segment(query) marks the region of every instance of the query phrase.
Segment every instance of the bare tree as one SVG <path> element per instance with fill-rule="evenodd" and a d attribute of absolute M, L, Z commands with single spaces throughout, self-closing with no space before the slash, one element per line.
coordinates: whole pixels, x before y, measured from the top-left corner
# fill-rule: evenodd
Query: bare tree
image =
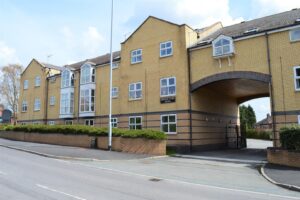
<path fill-rule="evenodd" d="M 18 103 L 20 87 L 20 77 L 23 70 L 23 66 L 16 64 L 11 64 L 1 68 L 0 87 L 0 94 L 9 107 L 12 111 L 13 113 L 14 121 L 16 121 L 16 116 Z"/>

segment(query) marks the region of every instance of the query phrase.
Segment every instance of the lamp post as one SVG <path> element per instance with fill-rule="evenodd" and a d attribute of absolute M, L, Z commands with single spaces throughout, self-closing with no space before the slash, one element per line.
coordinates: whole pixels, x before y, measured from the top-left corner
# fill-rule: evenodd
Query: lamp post
<path fill-rule="evenodd" d="M 113 29 L 113 12 L 114 0 L 111 0 L 111 25 L 110 42 L 110 79 L 109 96 L 109 125 L 108 142 L 108 150 L 111 151 L 112 149 L 112 125 L 111 121 L 112 117 L 112 77 L 113 79 L 112 75 L 113 59 L 112 45 Z"/>

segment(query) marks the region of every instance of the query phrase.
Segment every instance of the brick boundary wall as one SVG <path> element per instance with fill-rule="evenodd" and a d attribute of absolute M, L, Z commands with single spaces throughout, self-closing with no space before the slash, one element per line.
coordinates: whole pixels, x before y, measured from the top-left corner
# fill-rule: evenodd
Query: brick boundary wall
<path fill-rule="evenodd" d="M 300 168 L 300 152 L 284 150 L 285 149 L 273 148 L 268 148 L 267 151 L 267 159 L 269 163 L 281 165 L 292 167 L 296 167 Z"/>
<path fill-rule="evenodd" d="M 87 148 L 91 148 L 93 142 L 96 138 L 96 148 L 107 150 L 108 144 L 107 146 L 108 137 L 96 137 L 84 135 L 68 135 L 53 133 L 43 133 L 45 134 L 35 133 L 16 132 L 10 131 L 0 131 L 0 138 L 3 138 L 12 140 L 29 142 L 49 144 Z M 115 151 L 140 154 L 159 155 L 166 155 L 166 140 L 155 140 L 139 138 L 131 138 L 113 137 L 112 145 L 112 149 Z"/>

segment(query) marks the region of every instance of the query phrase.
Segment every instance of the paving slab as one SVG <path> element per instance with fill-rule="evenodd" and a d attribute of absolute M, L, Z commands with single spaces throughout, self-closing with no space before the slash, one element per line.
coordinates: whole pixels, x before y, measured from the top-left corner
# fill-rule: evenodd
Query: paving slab
<path fill-rule="evenodd" d="M 139 154 L 133 154 L 120 152 L 108 151 L 96 149 L 90 149 L 75 147 L 64 146 L 54 145 L 35 143 L 16 141 L 9 140 L 5 139 L 0 139 L 0 145 L 3 146 L 17 149 L 24 150 L 31 152 L 36 152 L 37 154 L 44 155 L 42 154 L 48 155 L 51 157 L 64 157 L 72 159 L 86 159 L 109 160 L 121 160 L 138 159 L 143 158 L 150 157 L 149 155 Z"/>
<path fill-rule="evenodd" d="M 264 171 L 267 176 L 277 183 L 291 186 L 295 186 L 299 188 L 299 192 L 300 190 L 300 168 L 296 168 L 284 166 L 276 165 L 272 164 L 268 164 L 264 166 Z"/>

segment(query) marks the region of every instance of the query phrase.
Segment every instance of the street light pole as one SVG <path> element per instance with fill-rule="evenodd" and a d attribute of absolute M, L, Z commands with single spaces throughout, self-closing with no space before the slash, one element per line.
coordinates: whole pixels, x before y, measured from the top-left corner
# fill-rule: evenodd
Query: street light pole
<path fill-rule="evenodd" d="M 112 149 L 112 125 L 111 121 L 112 117 L 112 80 L 113 76 L 112 76 L 113 58 L 112 46 L 113 28 L 113 12 L 114 0 L 111 0 L 111 25 L 110 42 L 110 79 L 109 96 L 109 125 L 108 146 L 108 150 L 111 151 Z"/>

